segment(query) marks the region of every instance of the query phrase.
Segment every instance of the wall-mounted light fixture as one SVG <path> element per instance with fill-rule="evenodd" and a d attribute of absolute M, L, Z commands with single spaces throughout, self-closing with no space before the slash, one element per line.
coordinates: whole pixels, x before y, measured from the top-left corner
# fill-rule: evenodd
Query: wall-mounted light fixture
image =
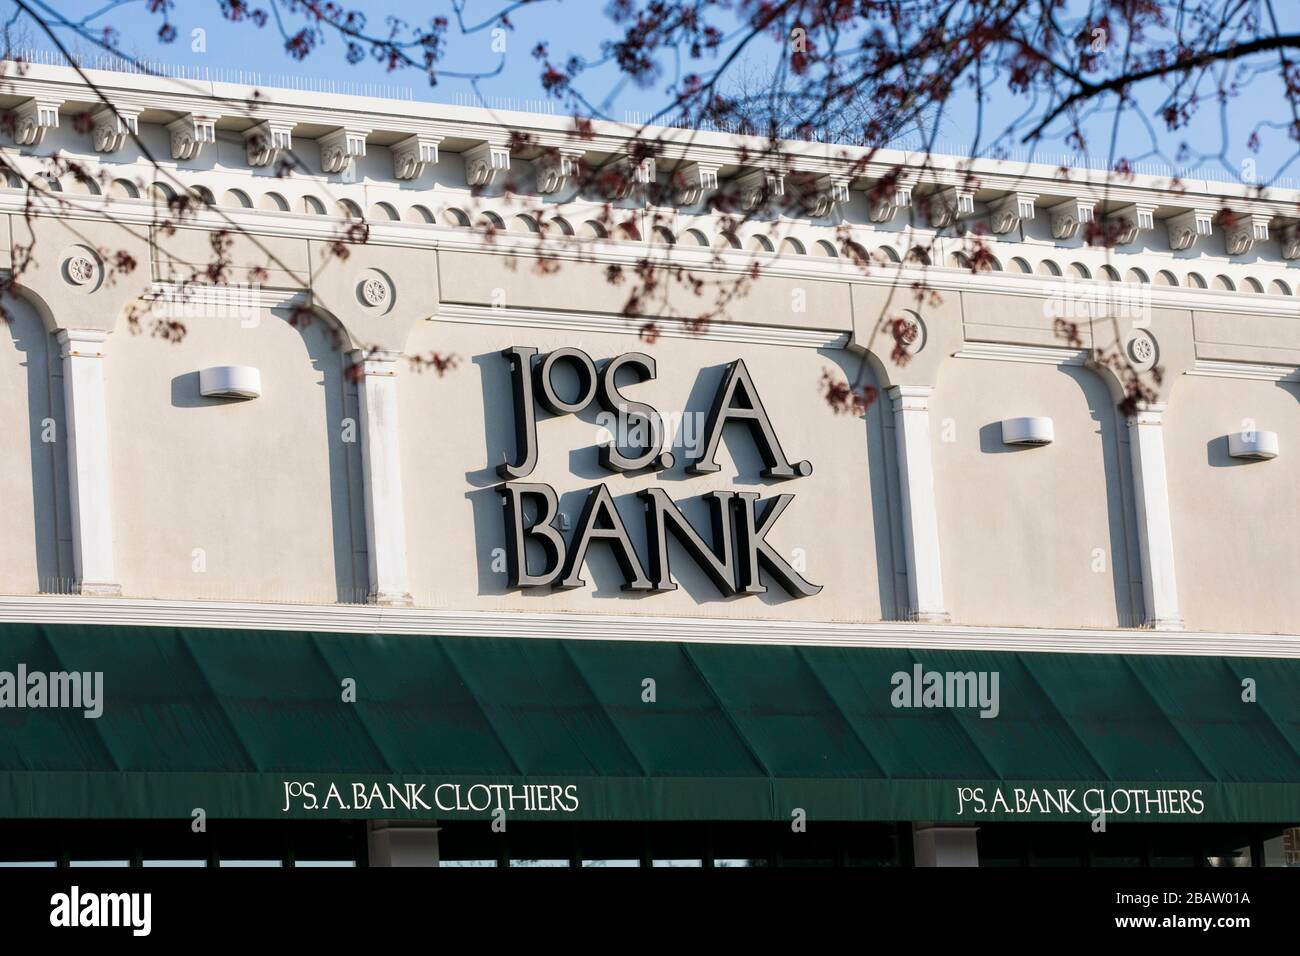
<path fill-rule="evenodd" d="M 1279 453 L 1279 438 L 1276 432 L 1255 430 L 1234 432 L 1228 435 L 1228 445 L 1229 455 L 1234 458 L 1249 460 L 1269 460 L 1277 457 Z"/>
<path fill-rule="evenodd" d="M 261 393 L 260 371 L 256 368 L 247 366 L 220 366 L 203 369 L 199 372 L 199 390 L 202 397 L 241 399 L 248 399 L 260 397 Z"/>
<path fill-rule="evenodd" d="M 1010 445 L 1044 445 L 1052 443 L 1054 439 L 1053 419 L 1045 417 L 1021 417 L 1003 420 L 1001 424 L 1003 443 Z"/>

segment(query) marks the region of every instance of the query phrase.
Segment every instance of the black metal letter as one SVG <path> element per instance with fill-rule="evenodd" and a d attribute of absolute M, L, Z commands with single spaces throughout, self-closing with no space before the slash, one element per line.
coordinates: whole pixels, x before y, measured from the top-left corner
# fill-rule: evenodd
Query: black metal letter
<path fill-rule="evenodd" d="M 654 379 L 657 372 L 656 359 L 644 353 L 629 352 L 609 360 L 601 371 L 598 395 L 601 406 L 616 416 L 617 422 L 614 436 L 609 443 L 601 445 L 598 453 L 601 466 L 610 471 L 633 472 L 653 466 L 660 469 L 672 467 L 674 460 L 670 451 L 660 454 L 665 441 L 663 420 L 657 410 L 647 404 L 626 400 L 617 389 L 616 376 L 621 368 L 628 367 L 638 370 L 638 379 L 643 382 Z M 641 455 L 631 458 L 622 454 L 619 448 L 618 437 L 626 425 L 635 418 L 644 421 L 650 429 L 650 440 Z"/>
<path fill-rule="evenodd" d="M 756 527 L 755 507 L 760 495 L 752 492 L 741 492 L 736 494 L 734 505 L 739 592 L 747 594 L 763 594 L 768 589 L 759 582 L 759 567 L 760 563 L 793 598 L 816 595 L 823 587 L 811 584 L 796 571 L 763 539 L 795 496 L 791 494 L 782 494 L 774 497 Z"/>
<path fill-rule="evenodd" d="M 738 359 L 730 364 L 712 405 L 706 422 L 707 443 L 703 455 L 687 469 L 693 474 L 712 473 L 721 470 L 715 459 L 724 427 L 730 419 L 747 423 L 765 464 L 763 477 L 785 479 L 810 476 L 813 470 L 810 461 L 802 461 L 793 466 L 787 460 L 743 360 Z"/>
<path fill-rule="evenodd" d="M 510 361 L 512 372 L 514 419 L 516 453 L 520 458 L 519 464 L 511 464 L 508 458 L 496 468 L 498 475 L 504 479 L 509 480 L 526 477 L 535 469 L 537 462 L 537 446 L 536 421 L 532 390 L 531 363 L 537 352 L 537 348 L 514 346 L 500 353 Z"/>
<path fill-rule="evenodd" d="M 496 486 L 504 500 L 507 545 L 506 549 L 508 582 L 511 589 L 547 586 L 560 575 L 564 563 L 566 548 L 563 536 L 553 523 L 558 513 L 558 498 L 553 488 L 547 484 L 515 483 Z M 536 575 L 528 573 L 526 543 L 529 536 L 539 540 L 546 554 L 546 562 L 542 573 Z M 529 497 L 540 500 L 545 506 L 531 526 L 524 528 L 523 500 Z"/>
<path fill-rule="evenodd" d="M 652 487 L 638 493 L 647 506 L 646 514 L 650 575 L 654 589 L 658 591 L 672 591 L 678 587 L 670 575 L 666 533 L 669 529 L 724 596 L 736 595 L 730 521 L 728 514 L 728 503 L 734 496 L 735 492 L 715 490 L 706 494 L 709 503 L 713 548 L 708 547 L 662 487 Z"/>
<path fill-rule="evenodd" d="M 594 363 L 586 353 L 579 349 L 566 347 L 549 352 L 536 368 L 536 384 L 538 399 L 547 410 L 556 415 L 578 412 L 588 406 L 595 396 L 597 388 L 597 375 Z M 572 403 L 564 401 L 556 392 L 551 381 L 552 368 L 559 362 L 568 360 L 578 372 L 580 381 L 579 399 Z"/>
<path fill-rule="evenodd" d="M 605 541 L 610 544 L 619 563 L 625 582 L 622 590 L 651 590 L 651 585 L 644 572 L 611 496 L 604 483 L 592 487 L 578 522 L 578 529 L 571 548 L 563 577 L 556 587 L 565 588 L 583 587 L 586 583 L 580 576 L 589 546 L 593 540 Z"/>

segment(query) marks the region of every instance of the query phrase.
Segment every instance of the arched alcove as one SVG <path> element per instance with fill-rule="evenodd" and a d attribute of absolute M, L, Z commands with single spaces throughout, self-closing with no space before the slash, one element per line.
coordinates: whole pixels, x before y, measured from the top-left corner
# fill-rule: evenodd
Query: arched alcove
<path fill-rule="evenodd" d="M 442 213 L 442 218 L 444 223 L 455 228 L 468 228 L 470 225 L 470 219 L 468 215 L 465 211 L 455 207 L 445 207 Z"/>
<path fill-rule="evenodd" d="M 275 310 L 234 302 L 223 308 L 209 305 L 201 316 L 178 313 L 187 330 L 182 345 L 151 335 L 114 334 L 105 351 L 104 364 L 113 486 L 132 490 L 114 498 L 114 560 L 124 593 L 143 598 L 333 602 L 362 600 L 365 593 L 363 521 L 351 489 L 359 488 L 356 387 L 347 377 L 346 336 L 324 315 Z M 199 371 L 218 362 L 256 367 L 262 380 L 262 396 L 250 400 L 207 399 L 199 393 Z M 284 561 L 284 541 L 295 541 L 293 561 Z"/>
<path fill-rule="evenodd" d="M 1140 624 L 1140 594 L 1135 588 L 1133 522 L 1126 487 L 1128 460 L 1125 431 L 1106 381 L 1085 366 L 954 359 L 945 363 L 930 403 L 931 426 L 936 442 L 934 465 L 939 524 L 944 531 L 942 565 L 947 610 L 962 623 L 1003 626 L 1115 627 Z M 1045 446 L 1013 446 L 1002 443 L 1001 421 L 1026 415 L 1051 418 L 1056 440 Z"/>
<path fill-rule="evenodd" d="M 73 567 L 69 531 L 70 512 L 66 474 L 66 428 L 62 397 L 62 375 L 58 346 L 43 317 L 49 310 L 25 293 L 17 296 L 5 295 L 2 301 L 9 319 L 0 332 L 0 419 L 9 423 L 6 451 L 7 467 L 0 469 L 0 532 L 5 546 L 0 551 L 0 593 L 29 594 L 40 591 L 66 593 L 72 588 Z"/>
<path fill-rule="evenodd" d="M 412 223 L 423 224 L 434 223 L 434 218 L 432 213 L 425 205 L 415 204 L 407 208 L 404 216 L 404 220 Z"/>
<path fill-rule="evenodd" d="M 267 211 L 278 211 L 285 212 L 289 211 L 290 207 L 286 198 L 278 192 L 272 191 L 268 191 L 259 198 L 257 204 L 257 208 Z"/>
<path fill-rule="evenodd" d="M 251 198 L 245 191 L 238 189 L 230 189 L 223 193 L 221 205 L 234 208 L 252 208 L 253 204 Z"/>

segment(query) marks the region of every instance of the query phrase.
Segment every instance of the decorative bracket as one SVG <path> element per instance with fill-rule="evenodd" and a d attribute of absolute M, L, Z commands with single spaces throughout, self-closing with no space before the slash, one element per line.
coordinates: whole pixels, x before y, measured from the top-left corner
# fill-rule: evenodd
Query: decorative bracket
<path fill-rule="evenodd" d="M 849 178 L 826 175 L 811 180 L 803 204 L 811 218 L 820 219 L 830 215 L 837 204 L 847 203 L 849 199 Z"/>
<path fill-rule="evenodd" d="M 92 114 L 92 141 L 94 149 L 101 153 L 115 153 L 120 149 L 128 134 L 138 135 L 138 110 L 104 106 Z"/>
<path fill-rule="evenodd" d="M 489 142 L 484 142 L 462 153 L 467 185 L 471 187 L 487 186 L 494 182 L 498 174 L 510 169 L 510 152 L 508 146 Z"/>
<path fill-rule="evenodd" d="M 585 150 L 558 148 L 545 151 L 535 162 L 535 176 L 538 192 L 547 195 L 554 194 L 564 189 L 569 180 L 578 174 L 581 161 L 585 155 Z"/>
<path fill-rule="evenodd" d="M 614 201 L 626 199 L 637 185 L 643 186 L 655 181 L 656 175 L 655 160 L 651 157 L 640 159 L 625 155 L 609 166 L 599 178 L 601 189 L 607 200 Z"/>
<path fill-rule="evenodd" d="M 414 180 L 421 176 L 426 166 L 437 164 L 439 160 L 439 146 L 444 137 L 428 134 L 414 134 L 391 146 L 395 177 L 399 180 Z"/>
<path fill-rule="evenodd" d="M 1050 213 L 1052 235 L 1058 240 L 1067 240 L 1074 239 L 1082 226 L 1093 222 L 1095 217 L 1095 200 L 1073 199 L 1052 207 Z"/>
<path fill-rule="evenodd" d="M 1139 232 L 1153 230 L 1155 205 L 1146 203 L 1135 203 L 1116 210 L 1104 218 L 1107 237 L 1112 238 L 1115 245 L 1128 245 L 1136 239 Z"/>
<path fill-rule="evenodd" d="M 1291 222 L 1281 227 L 1279 234 L 1279 239 L 1281 247 L 1281 253 L 1284 259 L 1291 260 L 1300 259 L 1300 223 Z"/>
<path fill-rule="evenodd" d="M 199 156 L 204 145 L 215 142 L 215 119 L 195 114 L 188 114 L 168 124 L 166 128 L 170 136 L 172 158 L 177 161 L 192 160 Z"/>
<path fill-rule="evenodd" d="M 676 205 L 691 206 L 698 204 L 705 192 L 718 189 L 718 178 L 719 164 L 693 162 L 678 168 L 672 175 L 673 200 Z"/>
<path fill-rule="evenodd" d="M 930 194 L 928 204 L 929 208 L 928 215 L 931 226 L 938 229 L 946 228 L 954 223 L 961 217 L 972 214 L 974 210 L 974 191 L 968 188 L 954 187 L 947 187 Z"/>
<path fill-rule="evenodd" d="M 1211 235 L 1212 230 L 1213 214 L 1210 210 L 1194 209 L 1166 219 L 1170 248 L 1175 251 L 1184 251 L 1193 247 L 1199 237 Z"/>
<path fill-rule="evenodd" d="M 874 195 L 868 190 L 869 216 L 873 222 L 882 223 L 888 223 L 892 221 L 899 209 L 910 207 L 912 184 L 895 183 L 891 194 L 887 194 Z"/>
<path fill-rule="evenodd" d="M 1013 192 L 994 202 L 991 207 L 991 226 L 994 233 L 1000 235 L 1006 234 L 1017 228 L 1022 222 L 1032 220 L 1035 216 L 1035 208 L 1036 194 Z"/>
<path fill-rule="evenodd" d="M 327 174 L 342 173 L 354 159 L 366 156 L 366 142 L 367 132 L 359 129 L 343 127 L 319 137 L 317 141 L 320 148 L 322 171 Z"/>
<path fill-rule="evenodd" d="M 275 162 L 281 153 L 290 150 L 292 146 L 291 135 L 294 124 L 267 120 L 252 127 L 244 133 L 244 137 L 248 164 L 254 167 L 265 167 Z"/>
<path fill-rule="evenodd" d="M 1225 250 L 1228 256 L 1237 256 L 1249 254 L 1256 241 L 1266 241 L 1269 237 L 1269 224 L 1270 216 L 1257 214 L 1234 214 L 1232 224 L 1224 223 L 1224 234 Z"/>
<path fill-rule="evenodd" d="M 775 199 L 783 198 L 785 194 L 784 174 L 766 170 L 755 170 L 737 178 L 733 184 L 739 199 L 740 206 L 747 212 L 755 211 Z"/>
<path fill-rule="evenodd" d="M 59 124 L 58 115 L 61 101 L 40 97 L 36 97 L 19 104 L 13 111 L 15 139 L 18 145 L 40 145 L 47 129 L 57 128 Z"/>

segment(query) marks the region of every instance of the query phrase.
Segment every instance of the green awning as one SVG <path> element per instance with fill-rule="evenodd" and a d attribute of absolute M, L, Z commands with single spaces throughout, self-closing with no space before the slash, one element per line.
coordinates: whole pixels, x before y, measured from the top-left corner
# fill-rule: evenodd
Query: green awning
<path fill-rule="evenodd" d="M 253 631 L 212 629 L 0 624 L 0 673 L 103 672 L 103 716 L 88 720 L 79 709 L 0 707 L 0 818 L 176 818 L 202 808 L 210 818 L 487 818 L 500 806 L 508 817 L 583 820 L 787 820 L 800 809 L 811 819 L 978 822 L 998 820 L 1089 820 L 1103 806 L 1112 820 L 1300 822 L 1300 660 L 1138 656 Z M 894 674 L 912 675 L 921 672 L 998 675 L 998 716 L 981 718 L 979 707 L 895 707 Z M 1243 681 L 1253 681 L 1255 701 L 1243 700 Z"/>

